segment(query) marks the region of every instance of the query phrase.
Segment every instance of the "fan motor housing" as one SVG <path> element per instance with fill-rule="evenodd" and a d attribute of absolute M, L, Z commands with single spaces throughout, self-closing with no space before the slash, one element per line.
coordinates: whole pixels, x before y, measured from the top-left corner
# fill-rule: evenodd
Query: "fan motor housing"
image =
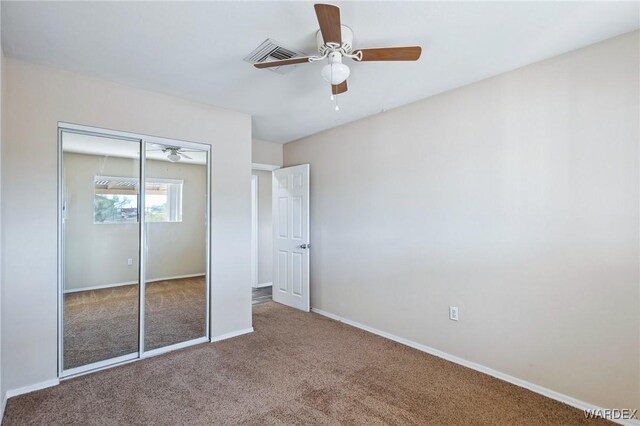
<path fill-rule="evenodd" d="M 345 53 L 349 53 L 352 51 L 353 41 L 353 31 L 349 27 L 345 25 L 341 25 L 341 31 L 342 45 L 340 46 L 344 51 Z M 325 43 L 320 30 L 318 30 L 316 35 L 316 39 L 318 48 L 318 52 L 323 56 L 327 53 L 333 50 L 336 50 L 335 47 L 330 46 Z"/>

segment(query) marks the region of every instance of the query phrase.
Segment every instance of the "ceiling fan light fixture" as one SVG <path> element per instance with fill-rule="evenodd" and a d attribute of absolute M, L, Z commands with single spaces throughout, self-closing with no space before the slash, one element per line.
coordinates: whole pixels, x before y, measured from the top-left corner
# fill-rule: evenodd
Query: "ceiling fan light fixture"
<path fill-rule="evenodd" d="M 325 65 L 320 73 L 325 81 L 333 85 L 337 85 L 342 83 L 347 80 L 350 74 L 350 70 L 348 66 L 342 63 L 337 62 Z"/>
<path fill-rule="evenodd" d="M 314 5 L 316 15 L 320 29 L 316 34 L 316 39 L 318 54 L 313 56 L 291 57 L 282 59 L 272 60 L 266 62 L 254 63 L 255 68 L 276 68 L 294 64 L 311 63 L 325 59 L 329 62 L 321 69 L 321 75 L 325 81 L 332 85 L 332 92 L 331 101 L 337 95 L 347 92 L 347 79 L 350 74 L 350 68 L 342 63 L 342 58 L 346 57 L 358 62 L 385 61 L 417 61 L 421 55 L 422 48 L 416 45 L 412 46 L 385 47 L 379 48 L 353 49 L 354 34 L 351 28 L 341 24 L 340 8 L 334 5 L 318 3 Z"/>
<path fill-rule="evenodd" d="M 176 162 L 180 161 L 181 157 L 176 151 L 171 151 L 170 154 L 167 155 L 167 159 L 172 162 Z"/>

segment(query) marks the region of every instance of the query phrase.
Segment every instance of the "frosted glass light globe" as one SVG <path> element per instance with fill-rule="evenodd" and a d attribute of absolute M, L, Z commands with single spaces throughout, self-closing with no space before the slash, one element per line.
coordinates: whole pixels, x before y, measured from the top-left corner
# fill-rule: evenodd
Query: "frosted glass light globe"
<path fill-rule="evenodd" d="M 348 66 L 344 64 L 339 62 L 329 64 L 325 65 L 322 69 L 321 74 L 324 80 L 333 85 L 337 85 L 343 82 L 348 78 L 350 74 L 350 70 Z"/>
<path fill-rule="evenodd" d="M 168 160 L 172 162 L 177 162 L 182 158 L 177 153 L 173 152 L 171 152 L 167 157 Z"/>

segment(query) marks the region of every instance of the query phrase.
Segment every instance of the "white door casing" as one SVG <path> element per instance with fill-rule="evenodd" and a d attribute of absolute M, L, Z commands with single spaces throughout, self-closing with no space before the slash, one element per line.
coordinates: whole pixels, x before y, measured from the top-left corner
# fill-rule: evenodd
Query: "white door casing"
<path fill-rule="evenodd" d="M 274 258 L 272 296 L 274 301 L 308 312 L 310 308 L 309 279 L 309 252 L 310 248 L 309 229 L 309 164 L 278 169 L 273 172 L 272 187 L 272 194 Z"/>
<path fill-rule="evenodd" d="M 251 195 L 252 199 L 251 204 L 252 215 L 251 238 L 252 251 L 251 266 L 251 284 L 253 288 L 258 288 L 258 238 L 259 240 L 258 229 L 258 176 L 252 174 L 251 187 Z"/>

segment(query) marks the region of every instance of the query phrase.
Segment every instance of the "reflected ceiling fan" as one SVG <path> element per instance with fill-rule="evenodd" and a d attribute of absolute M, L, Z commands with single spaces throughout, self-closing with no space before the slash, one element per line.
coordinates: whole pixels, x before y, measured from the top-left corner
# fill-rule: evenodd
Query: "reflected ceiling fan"
<path fill-rule="evenodd" d="M 188 150 L 181 147 L 175 146 L 167 146 L 159 144 L 151 144 L 155 147 L 151 149 L 147 149 L 147 152 L 154 151 L 160 151 L 167 154 L 167 159 L 172 162 L 176 162 L 180 161 L 182 157 L 189 159 L 193 159 L 184 152 L 197 152 L 197 150 Z"/>
<path fill-rule="evenodd" d="M 328 4 L 315 4 L 314 6 L 320 28 L 316 35 L 319 55 L 302 57 L 253 64 L 258 69 L 313 62 L 328 59 L 328 64 L 323 67 L 321 74 L 325 81 L 331 84 L 332 97 L 347 91 L 347 79 L 351 73 L 348 66 L 342 63 L 342 59 L 346 57 L 359 62 L 374 61 L 415 61 L 419 59 L 422 51 L 420 46 L 357 49 L 353 51 L 353 31 L 348 27 L 341 24 L 339 7 Z"/>

